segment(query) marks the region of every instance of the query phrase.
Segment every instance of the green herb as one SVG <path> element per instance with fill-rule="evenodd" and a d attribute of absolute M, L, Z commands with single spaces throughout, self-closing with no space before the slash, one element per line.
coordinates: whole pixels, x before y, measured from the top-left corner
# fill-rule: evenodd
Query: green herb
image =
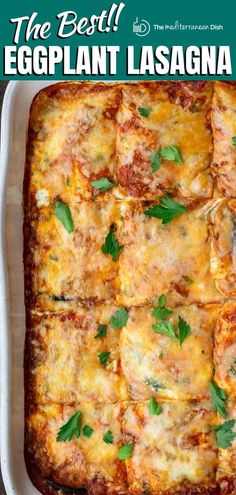
<path fill-rule="evenodd" d="M 128 320 L 129 314 L 127 310 L 123 307 L 116 311 L 116 312 L 111 318 L 110 323 L 112 328 L 115 329 L 120 329 L 125 326 Z"/>
<path fill-rule="evenodd" d="M 99 163 L 100 162 L 104 160 L 104 155 L 103 155 L 100 153 L 96 155 L 95 160 L 95 161 Z"/>
<path fill-rule="evenodd" d="M 161 165 L 159 152 L 157 151 L 153 151 L 151 154 L 150 160 L 151 162 L 151 173 L 158 171 Z"/>
<path fill-rule="evenodd" d="M 165 320 L 172 314 L 172 311 L 166 308 L 155 308 L 152 313 L 152 317 L 153 316 L 158 319 Z"/>
<path fill-rule="evenodd" d="M 109 430 L 104 434 L 103 439 L 103 441 L 108 444 L 112 444 L 113 442 L 113 435 L 111 431 Z"/>
<path fill-rule="evenodd" d="M 106 367 L 107 365 L 107 361 L 111 353 L 109 351 L 105 351 L 101 353 L 98 356 L 99 359 L 102 366 Z"/>
<path fill-rule="evenodd" d="M 148 409 L 150 414 L 156 415 L 160 415 L 162 411 L 162 407 L 159 405 L 157 403 L 154 397 L 151 397 L 149 402 Z"/>
<path fill-rule="evenodd" d="M 91 182 L 91 186 L 92 186 L 97 189 L 101 191 L 99 192 L 104 192 L 111 189 L 115 186 L 116 186 L 116 183 L 111 182 L 105 177 L 106 178 L 101 178 L 97 180 Z"/>
<path fill-rule="evenodd" d="M 152 387 L 155 392 L 158 392 L 160 388 L 161 389 L 165 389 L 165 386 L 163 384 L 152 378 L 147 378 L 145 381 L 145 383 Z"/>
<path fill-rule="evenodd" d="M 95 337 L 95 339 L 104 337 L 105 335 L 106 337 L 107 331 L 107 326 L 103 324 L 102 324 L 98 326 L 97 333 Z"/>
<path fill-rule="evenodd" d="M 232 366 L 234 365 L 232 365 L 229 370 L 229 374 L 230 373 L 234 376 L 236 376 L 236 369 Z"/>
<path fill-rule="evenodd" d="M 157 333 L 159 333 L 170 337 L 176 339 L 178 338 L 176 333 L 175 332 L 174 327 L 172 323 L 168 321 L 169 322 L 159 322 L 155 324 L 152 325 L 153 330 Z"/>
<path fill-rule="evenodd" d="M 161 294 L 158 299 L 158 307 L 160 307 L 160 308 L 165 306 L 166 301 L 166 297 L 165 294 Z"/>
<path fill-rule="evenodd" d="M 220 425 L 213 427 L 216 433 L 216 436 L 217 444 L 220 448 L 224 449 L 232 446 L 232 443 L 235 437 L 236 437 L 236 433 L 232 431 L 232 427 L 233 428 L 235 424 L 235 420 L 229 420 L 224 423 Z"/>
<path fill-rule="evenodd" d="M 58 261 L 58 256 L 54 254 L 51 254 L 50 257 L 50 259 L 54 261 Z"/>
<path fill-rule="evenodd" d="M 72 185 L 69 177 L 67 177 L 66 182 L 67 187 L 72 187 Z"/>
<path fill-rule="evenodd" d="M 104 244 L 102 246 L 102 252 L 105 254 L 110 254 L 112 258 L 113 261 L 116 261 L 123 248 L 119 243 L 114 234 L 115 228 L 112 224 L 109 231 L 109 232 L 106 237 Z"/>
<path fill-rule="evenodd" d="M 64 226 L 68 233 L 72 233 L 74 230 L 74 225 L 70 209 L 68 205 L 63 202 L 59 201 L 58 201 L 56 202 L 55 203 L 55 212 L 56 216 Z"/>
<path fill-rule="evenodd" d="M 134 447 L 134 444 L 124 444 L 119 448 L 118 455 L 119 460 L 127 460 L 131 458 Z"/>
<path fill-rule="evenodd" d="M 88 438 L 90 438 L 94 430 L 88 425 L 84 425 L 83 430 L 83 435 L 87 437 Z"/>
<path fill-rule="evenodd" d="M 191 333 L 191 328 L 183 318 L 179 316 L 178 326 L 179 332 L 178 336 L 180 344 L 181 347 L 182 345 L 185 340 Z"/>
<path fill-rule="evenodd" d="M 212 408 L 214 412 L 218 412 L 223 418 L 227 418 L 227 413 L 225 405 L 225 401 L 227 400 L 227 397 L 223 389 L 218 386 L 214 381 L 210 381 L 210 389 L 212 404 Z"/>
<path fill-rule="evenodd" d="M 166 322 L 162 321 L 152 325 L 153 330 L 157 333 L 159 333 L 170 337 L 179 340 L 180 345 L 181 347 L 185 339 L 189 336 L 191 332 L 191 328 L 188 324 L 183 318 L 179 317 L 178 324 L 178 333 L 175 331 L 173 323 L 169 322 L 170 321 Z"/>
<path fill-rule="evenodd" d="M 146 107 L 138 107 L 138 112 L 139 112 L 141 116 L 146 117 L 148 117 L 150 113 L 152 110 L 152 108 L 150 107 L 144 108 Z"/>
<path fill-rule="evenodd" d="M 183 276 L 183 278 L 189 285 L 193 284 L 193 279 L 192 279 L 188 276 Z"/>
<path fill-rule="evenodd" d="M 159 358 L 162 359 L 164 354 L 162 349 L 159 354 Z"/>
<path fill-rule="evenodd" d="M 183 205 L 168 197 L 162 197 L 159 205 L 154 205 L 144 211 L 144 214 L 155 217 L 161 219 L 163 224 L 166 224 L 181 215 L 187 211 L 187 208 Z"/>
<path fill-rule="evenodd" d="M 74 436 L 78 439 L 80 435 L 81 423 L 81 411 L 77 411 L 69 420 L 69 421 L 62 426 L 57 434 L 56 440 L 57 442 L 62 441 L 64 442 L 68 440 L 69 442 Z"/>
<path fill-rule="evenodd" d="M 232 138 L 232 142 L 233 146 L 236 146 L 236 136 L 233 136 Z"/>
<path fill-rule="evenodd" d="M 164 159 L 169 161 L 173 161 L 178 164 L 183 164 L 184 162 L 180 149 L 177 146 L 173 145 L 171 146 L 163 147 L 159 149 L 160 156 Z"/>

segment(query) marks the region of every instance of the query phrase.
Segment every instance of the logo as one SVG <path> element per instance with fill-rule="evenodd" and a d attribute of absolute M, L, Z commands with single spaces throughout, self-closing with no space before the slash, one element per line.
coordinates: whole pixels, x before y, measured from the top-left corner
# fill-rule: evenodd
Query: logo
<path fill-rule="evenodd" d="M 149 34 L 151 28 L 149 22 L 144 19 L 141 19 L 141 20 L 139 23 L 138 16 L 133 24 L 133 32 L 138 36 L 145 36 L 148 34 Z"/>

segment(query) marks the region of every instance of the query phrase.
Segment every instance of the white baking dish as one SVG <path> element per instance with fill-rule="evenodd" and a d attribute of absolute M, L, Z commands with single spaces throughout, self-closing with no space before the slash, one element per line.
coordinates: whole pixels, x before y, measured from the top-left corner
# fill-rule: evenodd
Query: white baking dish
<path fill-rule="evenodd" d="M 1 464 L 4 483 L 8 495 L 34 495 L 39 494 L 30 481 L 25 468 L 23 447 L 24 441 L 24 397 L 23 374 L 23 359 L 25 324 L 23 273 L 23 245 L 22 224 L 23 220 L 22 203 L 22 187 L 24 170 L 26 135 L 30 104 L 35 94 L 42 88 L 49 85 L 50 81 L 31 81 L 23 82 L 9 82 L 5 95 L 2 112 L 1 146 L 0 185 L 0 231 L 2 248 L 0 259 L 0 314 L 1 338 Z"/>

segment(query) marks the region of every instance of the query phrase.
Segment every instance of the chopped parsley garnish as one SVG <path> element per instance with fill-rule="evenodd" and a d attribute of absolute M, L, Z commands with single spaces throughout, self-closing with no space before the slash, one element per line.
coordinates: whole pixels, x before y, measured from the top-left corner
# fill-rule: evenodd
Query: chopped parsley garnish
<path fill-rule="evenodd" d="M 155 392 L 158 392 L 160 388 L 161 389 L 165 389 L 165 386 L 163 384 L 152 378 L 147 378 L 145 381 L 146 384 L 152 387 Z"/>
<path fill-rule="evenodd" d="M 74 225 L 70 209 L 68 205 L 63 202 L 60 201 L 56 201 L 54 206 L 55 210 L 55 214 L 56 216 L 63 225 L 67 231 L 68 233 L 72 233 L 74 230 Z"/>
<path fill-rule="evenodd" d="M 71 441 L 73 437 L 79 438 L 81 429 L 81 411 L 77 411 L 69 420 L 69 421 L 62 426 L 57 434 L 56 440 L 57 442 L 61 441 L 65 442 L 66 441 Z"/>
<path fill-rule="evenodd" d="M 97 333 L 95 337 L 95 339 L 105 337 L 107 333 L 107 325 L 102 324 L 98 326 Z"/>
<path fill-rule="evenodd" d="M 236 146 L 236 136 L 233 136 L 232 138 L 232 142 L 233 146 Z"/>
<path fill-rule="evenodd" d="M 216 426 L 213 427 L 214 430 L 216 434 L 216 438 L 217 444 L 220 448 L 224 449 L 232 446 L 232 443 L 235 437 L 236 437 L 236 433 L 232 431 L 233 428 L 235 424 L 235 420 L 229 420 L 224 423 L 220 425 Z"/>
<path fill-rule="evenodd" d="M 166 297 L 163 293 L 158 299 L 157 307 L 153 310 L 152 315 L 153 316 L 158 319 L 165 320 L 169 317 L 172 312 L 171 310 L 165 307 Z"/>
<path fill-rule="evenodd" d="M 218 386 L 214 381 L 210 381 L 210 389 L 212 404 L 212 408 L 214 412 L 218 412 L 223 418 L 227 418 L 227 412 L 225 404 L 225 402 L 227 399 L 227 397 L 223 389 Z"/>
<path fill-rule="evenodd" d="M 116 261 L 123 248 L 119 243 L 114 234 L 115 230 L 115 226 L 111 225 L 110 229 L 107 235 L 104 243 L 102 246 L 102 252 L 105 254 L 110 254 L 111 256 L 113 261 Z"/>
<path fill-rule="evenodd" d="M 113 435 L 111 431 L 109 430 L 104 434 L 103 439 L 103 441 L 108 444 L 112 444 L 113 442 Z"/>
<path fill-rule="evenodd" d="M 88 425 L 84 425 L 83 430 L 83 435 L 87 437 L 88 438 L 90 438 L 94 430 Z"/>
<path fill-rule="evenodd" d="M 156 415 L 160 415 L 162 411 L 162 409 L 161 405 L 158 405 L 154 397 L 151 397 L 149 402 L 148 409 L 150 414 Z"/>
<path fill-rule="evenodd" d="M 193 283 L 193 279 L 186 275 L 187 276 L 183 276 L 183 278 L 188 285 L 194 284 Z"/>
<path fill-rule="evenodd" d="M 178 325 L 178 333 L 175 331 L 173 323 L 172 323 L 168 321 L 167 322 L 161 321 L 156 323 L 152 325 L 153 330 L 157 333 L 159 333 L 170 337 L 178 340 L 181 347 L 185 340 L 191 333 L 191 328 L 188 324 L 183 318 L 179 316 Z"/>
<path fill-rule="evenodd" d="M 236 376 L 236 366 L 233 365 L 236 365 L 236 359 L 234 359 L 233 363 L 229 369 L 229 373 L 234 376 Z"/>
<path fill-rule="evenodd" d="M 178 146 L 172 145 L 170 146 L 163 147 L 159 149 L 160 156 L 164 159 L 169 161 L 173 161 L 178 164 L 183 164 L 184 162 L 180 149 L 179 150 Z"/>
<path fill-rule="evenodd" d="M 152 110 L 152 108 L 150 107 L 138 107 L 138 111 L 140 115 L 144 117 L 148 117 L 149 115 Z"/>
<path fill-rule="evenodd" d="M 128 320 L 129 314 L 127 310 L 123 307 L 119 309 L 118 309 L 115 314 L 111 317 L 110 322 L 111 327 L 114 329 L 120 329 L 125 326 Z"/>
<path fill-rule="evenodd" d="M 106 367 L 107 365 L 107 361 L 111 353 L 109 351 L 105 351 L 101 353 L 98 356 L 99 359 L 102 366 Z"/>
<path fill-rule="evenodd" d="M 151 162 L 151 173 L 158 171 L 161 165 L 159 152 L 157 151 L 153 151 L 151 154 L 150 160 Z"/>
<path fill-rule="evenodd" d="M 176 202 L 176 201 L 169 197 L 164 197 L 160 199 L 160 204 L 151 206 L 151 207 L 144 211 L 144 214 L 161 219 L 163 224 L 166 224 L 170 222 L 187 211 L 187 208 L 183 205 L 179 203 Z"/>
<path fill-rule="evenodd" d="M 134 444 L 124 444 L 119 448 L 118 455 L 119 460 L 127 460 L 131 458 L 134 447 Z"/>
<path fill-rule="evenodd" d="M 116 183 L 110 182 L 108 178 L 105 177 L 91 182 L 91 186 L 95 187 L 94 188 L 99 190 L 100 192 L 104 192 L 111 189 L 115 186 L 116 186 Z"/>

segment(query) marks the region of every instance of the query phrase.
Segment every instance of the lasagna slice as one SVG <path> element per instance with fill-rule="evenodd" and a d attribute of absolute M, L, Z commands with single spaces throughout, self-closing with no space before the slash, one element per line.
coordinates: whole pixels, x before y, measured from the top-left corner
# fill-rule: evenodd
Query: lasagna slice
<path fill-rule="evenodd" d="M 119 85 L 96 83 L 74 83 L 62 83 L 45 88 L 37 94 L 31 106 L 27 150 L 28 188 L 29 205 L 36 203 L 37 207 L 46 206 L 59 195 L 65 202 L 72 196 L 82 199 L 90 199 L 96 191 L 91 185 L 91 181 L 104 177 L 113 180 L 114 176 L 116 141 L 116 115 L 120 99 L 120 90 Z"/>
<path fill-rule="evenodd" d="M 236 398 L 236 302 L 231 302 L 226 304 L 223 308 L 218 321 L 215 334 L 214 362 L 215 366 L 215 378 L 216 382 L 227 394 L 229 398 Z"/>
<path fill-rule="evenodd" d="M 229 82 L 217 81 L 213 84 L 215 88 L 214 93 L 212 115 L 212 122 L 214 141 L 214 149 L 212 170 L 217 179 L 218 187 L 221 193 L 226 196 L 236 198 L 236 82 Z"/>
<path fill-rule="evenodd" d="M 117 118 L 118 122 L 117 145 L 117 181 L 120 187 L 120 192 L 123 197 L 128 196 L 141 199 L 156 199 L 166 190 L 186 197 L 207 198 L 212 196 L 212 178 L 210 174 L 210 167 L 213 151 L 210 118 L 211 101 L 213 89 L 213 82 L 194 81 L 196 82 L 144 82 L 137 84 L 122 85 L 122 99 Z"/>
<path fill-rule="evenodd" d="M 126 461 L 129 488 L 132 495 L 141 495 L 145 493 L 152 495 L 161 494 L 165 495 L 180 494 L 194 494 L 215 495 L 219 493 L 216 482 L 217 450 L 214 433 L 211 428 L 214 423 L 214 416 L 211 410 L 211 404 L 205 401 L 197 402 L 172 401 L 158 404 L 163 408 L 159 415 L 150 413 L 148 402 L 130 404 L 125 413 L 123 421 L 123 429 L 126 443 L 130 443 L 134 445 L 132 457 Z"/>
<path fill-rule="evenodd" d="M 216 287 L 223 296 L 232 297 L 236 297 L 236 232 L 235 228 L 236 208 L 236 200 L 219 200 L 216 202 L 216 206 L 213 210 L 211 216 L 212 220 L 211 237 L 211 271 L 216 283 Z"/>
<path fill-rule="evenodd" d="M 113 260 L 111 255 L 102 251 L 102 247 L 110 230 L 118 229 L 113 235 L 117 237 L 119 233 L 119 203 L 109 202 L 85 201 L 80 203 L 74 201 L 69 206 L 62 202 L 56 202 L 48 208 L 44 208 L 39 216 L 35 215 L 30 221 L 30 230 L 26 244 L 26 283 L 28 304 L 39 310 L 50 310 L 54 311 L 58 309 L 74 308 L 78 305 L 89 305 L 100 302 L 113 300 L 115 296 L 118 272 L 118 260 Z"/>
<path fill-rule="evenodd" d="M 228 416 L 227 420 L 220 422 L 223 423 L 228 421 L 232 422 L 231 427 L 232 437 L 230 441 L 231 445 L 227 444 L 227 447 L 219 449 L 219 457 L 217 473 L 217 480 L 219 483 L 221 492 L 221 495 L 235 495 L 236 491 L 236 400 L 228 402 L 227 406 Z"/>
<path fill-rule="evenodd" d="M 143 304 L 149 301 L 155 302 L 157 297 L 164 293 L 168 295 L 168 303 L 178 305 L 195 302 L 206 303 L 221 300 L 222 296 L 217 290 L 210 269 L 210 240 L 209 233 L 210 229 L 209 212 L 215 203 L 211 201 L 198 208 L 188 208 L 185 213 L 167 224 L 162 224 L 161 220 L 145 214 L 151 206 L 140 202 L 129 205 L 124 212 L 124 224 L 122 228 L 121 243 L 125 246 L 120 256 L 120 269 L 119 273 L 120 291 L 118 302 L 126 306 Z"/>
<path fill-rule="evenodd" d="M 177 308 L 164 320 L 160 319 L 165 316 L 166 308 L 154 309 L 150 307 L 130 309 L 128 322 L 121 332 L 120 347 L 122 368 L 125 375 L 129 393 L 132 400 L 140 401 L 154 396 L 158 399 L 176 399 L 181 400 L 209 398 L 209 386 L 213 371 L 213 334 L 219 309 L 219 305 L 207 305 L 201 306 L 191 305 Z M 174 336 L 187 329 L 187 337 L 180 346 L 180 340 Z M 152 316 L 152 314 L 159 314 L 159 318 Z"/>
<path fill-rule="evenodd" d="M 46 494 L 64 493 L 63 487 L 66 493 L 81 493 L 81 489 L 85 488 L 92 495 L 112 495 L 116 494 L 127 495 L 126 464 L 118 459 L 118 450 L 122 443 L 121 418 L 124 406 L 118 403 L 102 405 L 86 401 L 81 404 L 77 403 L 71 406 L 53 404 L 49 405 L 30 406 L 26 419 L 26 461 L 29 474 L 33 482 L 39 490 Z M 68 438 L 71 429 L 58 438 L 59 430 L 77 413 L 76 428 L 69 442 Z"/>
<path fill-rule="evenodd" d="M 76 312 L 71 312 L 59 314 L 32 315 L 30 319 L 27 333 L 26 352 L 26 359 L 25 363 L 28 371 L 28 393 L 32 402 L 37 404 L 86 402 L 91 400 L 110 403 L 127 399 L 126 385 L 124 377 L 121 372 L 119 348 L 119 338 L 120 330 L 112 328 L 110 322 L 119 308 L 107 306 L 87 308 L 78 308 Z"/>

